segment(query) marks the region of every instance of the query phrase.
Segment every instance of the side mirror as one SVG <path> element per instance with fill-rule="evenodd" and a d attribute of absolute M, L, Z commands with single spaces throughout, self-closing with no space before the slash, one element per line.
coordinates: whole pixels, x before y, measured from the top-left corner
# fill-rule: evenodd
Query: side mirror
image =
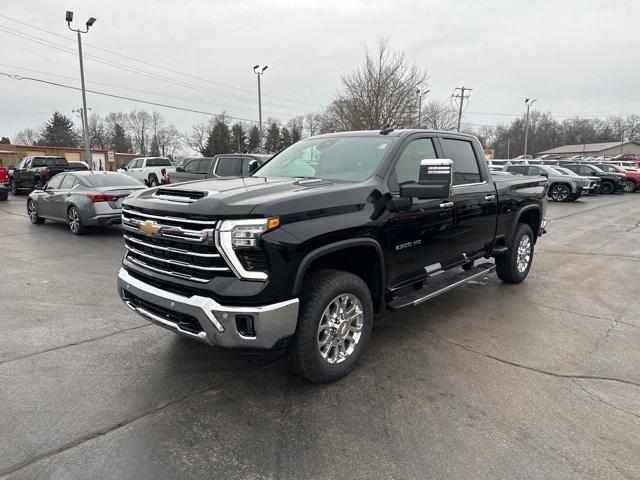
<path fill-rule="evenodd" d="M 548 179 L 549 174 L 546 172 L 541 172 L 540 175 L 544 177 L 547 177 Z"/>
<path fill-rule="evenodd" d="M 182 166 L 178 166 L 175 171 L 178 172 L 184 172 L 184 168 Z"/>
<path fill-rule="evenodd" d="M 449 159 L 422 159 L 420 169 L 418 183 L 406 183 L 400 186 L 400 196 L 407 198 L 430 199 L 438 199 L 447 198 L 451 195 L 452 179 L 452 168 L 453 162 Z"/>
<path fill-rule="evenodd" d="M 248 173 L 250 174 L 257 170 L 257 169 L 260 165 L 258 161 L 254 159 L 248 162 Z"/>

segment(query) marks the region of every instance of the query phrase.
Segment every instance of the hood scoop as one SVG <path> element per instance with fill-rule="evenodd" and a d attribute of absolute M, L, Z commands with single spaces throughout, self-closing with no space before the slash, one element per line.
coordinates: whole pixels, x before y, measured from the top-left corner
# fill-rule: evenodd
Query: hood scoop
<path fill-rule="evenodd" d="M 180 203 L 191 203 L 218 192 L 208 191 L 186 190 L 182 190 L 170 188 L 160 188 L 153 193 L 153 198 L 167 202 Z"/>

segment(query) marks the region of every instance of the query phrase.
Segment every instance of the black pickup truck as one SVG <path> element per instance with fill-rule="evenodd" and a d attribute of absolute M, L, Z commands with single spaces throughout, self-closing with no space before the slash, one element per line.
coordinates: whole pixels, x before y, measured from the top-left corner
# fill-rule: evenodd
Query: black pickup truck
<path fill-rule="evenodd" d="M 34 156 L 23 158 L 20 164 L 14 170 L 9 180 L 12 193 L 16 195 L 23 191 L 30 191 L 41 188 L 54 176 L 58 173 L 72 169 L 64 156 Z"/>
<path fill-rule="evenodd" d="M 537 238 L 544 232 L 547 186 L 545 177 L 490 176 L 480 143 L 470 135 L 420 130 L 387 130 L 348 132 L 311 137 L 286 148 L 248 177 L 205 180 L 144 190 L 125 199 L 122 218 L 126 251 L 118 277 L 118 292 L 127 306 L 150 321 L 174 332 L 211 345 L 242 350 L 286 349 L 293 370 L 314 382 L 331 382 L 349 373 L 367 347 L 375 314 L 416 305 L 494 270 L 504 282 L 520 283 L 529 272 Z"/>

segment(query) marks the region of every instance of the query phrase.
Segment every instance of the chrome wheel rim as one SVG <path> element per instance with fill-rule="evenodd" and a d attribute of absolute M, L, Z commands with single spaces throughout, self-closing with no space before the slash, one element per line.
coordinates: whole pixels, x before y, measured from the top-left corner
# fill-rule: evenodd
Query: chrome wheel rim
<path fill-rule="evenodd" d="M 27 208 L 28 208 L 28 214 L 29 218 L 32 223 L 36 223 L 38 217 L 36 207 L 33 201 L 29 200 Z"/>
<path fill-rule="evenodd" d="M 634 182 L 630 181 L 626 181 L 624 185 L 624 188 L 625 192 L 633 192 L 635 188 L 635 186 Z"/>
<path fill-rule="evenodd" d="M 518 245 L 517 256 L 517 268 L 520 273 L 523 273 L 527 268 L 529 264 L 531 257 L 531 240 L 528 235 L 524 235 L 520 240 Z"/>
<path fill-rule="evenodd" d="M 70 228 L 73 233 L 77 233 L 79 231 L 80 223 L 79 216 L 77 211 L 75 208 L 71 208 L 68 213 L 69 223 Z"/>
<path fill-rule="evenodd" d="M 362 303 L 354 294 L 341 294 L 333 299 L 325 309 L 321 317 L 317 333 L 317 347 L 320 354 L 325 361 L 331 365 L 342 363 L 352 355 L 362 336 L 364 317 Z"/>

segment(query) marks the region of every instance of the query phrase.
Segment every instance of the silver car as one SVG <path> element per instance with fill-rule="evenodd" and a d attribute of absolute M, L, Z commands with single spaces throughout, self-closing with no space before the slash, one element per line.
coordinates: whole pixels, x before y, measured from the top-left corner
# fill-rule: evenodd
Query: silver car
<path fill-rule="evenodd" d="M 106 226 L 120 223 L 122 201 L 133 191 L 146 188 L 139 182 L 124 174 L 113 172 L 105 172 L 80 171 L 76 172 L 65 172 L 55 175 L 42 189 L 31 191 L 27 201 L 27 208 L 30 221 L 34 224 L 41 224 L 48 220 L 59 221 L 68 223 L 72 233 L 79 235 L 85 233 L 88 226 Z"/>

